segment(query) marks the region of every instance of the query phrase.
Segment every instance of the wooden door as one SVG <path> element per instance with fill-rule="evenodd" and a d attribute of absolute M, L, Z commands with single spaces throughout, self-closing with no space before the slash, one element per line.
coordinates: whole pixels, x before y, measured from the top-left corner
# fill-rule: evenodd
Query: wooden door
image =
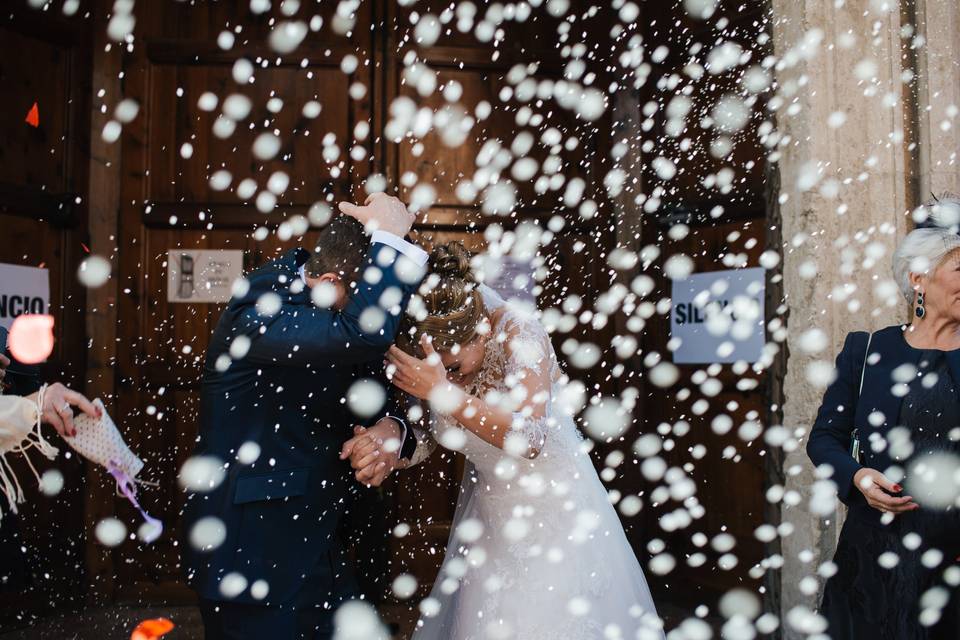
<path fill-rule="evenodd" d="M 85 360 L 84 329 L 85 291 L 76 278 L 76 270 L 85 256 L 87 209 L 87 167 L 85 158 L 89 137 L 89 66 L 91 43 L 89 26 L 20 7 L 5 7 L 0 23 L 0 81 L 5 95 L 0 104 L 0 263 L 48 268 L 50 285 L 50 314 L 55 318 L 55 351 L 41 367 L 37 381 L 58 381 L 83 389 Z M 27 495 L 18 517 L 10 514 L 5 498 L 1 507 L 5 515 L 0 522 L 0 572 L 6 585 L 0 586 L 0 624 L 28 623 L 33 616 L 52 607 L 82 605 L 85 581 L 82 569 L 84 552 L 83 491 L 84 465 L 74 456 L 62 455 L 53 463 L 34 452 L 29 455 L 41 473 L 53 467 L 63 473 L 64 489 L 53 498 L 42 495 L 29 468 L 20 455 L 6 455 Z M 61 451 L 69 450 L 50 429 L 43 431 Z M 25 120 L 35 102 L 39 116 L 35 126 Z M 25 382 L 23 378 L 12 372 L 6 382 Z"/>
<path fill-rule="evenodd" d="M 679 253 L 692 259 L 694 273 L 760 266 L 760 256 L 768 247 L 766 152 L 760 131 L 764 118 L 763 101 L 746 101 L 746 123 L 740 131 L 722 132 L 698 126 L 724 95 L 745 96 L 738 74 L 706 75 L 699 81 L 684 76 L 683 69 L 693 59 L 704 63 L 710 49 L 721 42 L 710 24 L 690 18 L 681 8 L 663 4 L 646 4 L 643 37 L 648 50 L 663 46 L 668 52 L 639 93 L 647 122 L 643 169 L 645 193 L 660 193 L 661 207 L 643 216 L 641 235 L 643 245 L 654 245 L 658 252 L 644 272 L 655 280 L 647 301 L 669 303 L 672 283 L 664 272 L 664 263 Z M 745 440 L 737 435 L 744 422 L 766 425 L 774 414 L 770 374 L 733 366 L 680 364 L 678 382 L 664 390 L 644 380 L 643 393 L 642 432 L 658 433 L 672 448 L 659 454 L 669 466 L 683 471 L 697 486 L 693 510 L 674 501 L 648 503 L 641 516 L 645 539 L 663 548 L 677 560 L 676 568 L 663 577 L 648 576 L 655 598 L 689 608 L 703 603 L 713 608 L 720 595 L 737 586 L 760 592 L 764 579 L 751 576 L 751 569 L 776 549 L 759 543 L 753 533 L 769 516 L 765 495 L 773 462 L 760 433 Z M 767 14 L 760 4 L 746 10 L 737 2 L 720 2 L 715 19 L 725 18 L 724 39 L 737 43 L 758 63 L 767 52 L 759 35 L 767 24 Z M 647 320 L 639 341 L 643 354 L 657 353 L 670 360 L 670 307 L 667 303 Z M 679 94 L 690 95 L 691 106 L 682 134 L 668 132 L 668 105 Z M 698 515 L 680 529 L 669 513 L 683 508 Z M 676 162 L 675 175 L 653 170 L 660 155 Z M 720 387 L 716 395 L 705 394 L 701 384 L 708 378 Z M 728 431 L 711 426 L 716 418 L 733 425 Z M 731 147 L 726 152 L 718 152 L 717 140 L 724 137 Z M 733 172 L 728 185 L 723 173 Z"/>

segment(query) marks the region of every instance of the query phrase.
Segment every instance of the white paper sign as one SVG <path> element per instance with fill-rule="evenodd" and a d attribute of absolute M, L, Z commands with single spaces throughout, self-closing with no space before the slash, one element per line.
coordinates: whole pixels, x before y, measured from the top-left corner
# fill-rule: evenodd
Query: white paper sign
<path fill-rule="evenodd" d="M 169 249 L 167 259 L 168 301 L 173 302 L 216 303 L 229 301 L 234 280 L 242 275 L 243 255 L 242 250 L 201 250 Z"/>
<path fill-rule="evenodd" d="M 49 274 L 48 269 L 9 264 L 0 264 L 0 325 L 9 329 L 16 317 L 26 314 L 47 314 L 49 307 Z"/>
<path fill-rule="evenodd" d="M 765 269 L 761 268 L 746 268 L 693 274 L 682 280 L 674 280 L 672 286 L 671 337 L 680 340 L 679 346 L 673 353 L 674 363 L 730 363 L 742 360 L 751 363 L 759 361 L 765 343 L 764 316 Z"/>

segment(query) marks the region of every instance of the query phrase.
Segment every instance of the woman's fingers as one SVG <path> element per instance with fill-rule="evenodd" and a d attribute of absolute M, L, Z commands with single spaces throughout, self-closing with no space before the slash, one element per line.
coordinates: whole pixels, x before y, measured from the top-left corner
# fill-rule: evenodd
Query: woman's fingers
<path fill-rule="evenodd" d="M 420 367 L 416 365 L 411 365 L 405 362 L 396 359 L 390 358 L 390 365 L 393 365 L 394 369 L 390 377 L 393 379 L 405 379 L 408 383 L 416 378 L 417 375 L 420 370 Z"/>
<path fill-rule="evenodd" d="M 59 411 L 58 409 L 58 414 L 61 418 L 63 422 L 65 433 L 71 437 L 76 436 L 76 428 L 74 422 L 74 414 L 69 404 L 65 402 Z"/>
<path fill-rule="evenodd" d="M 355 447 L 360 443 L 366 430 L 364 427 L 358 425 L 354 427 L 354 437 L 347 440 L 342 446 L 340 457 L 341 460 L 344 460 L 351 456 Z"/>
<path fill-rule="evenodd" d="M 413 387 L 400 381 L 395 378 L 391 383 L 400 390 L 409 395 L 415 395 Z"/>
<path fill-rule="evenodd" d="M 899 493 L 902 489 L 900 486 L 887 479 L 885 475 L 879 472 L 871 473 L 871 477 L 877 485 L 889 493 Z"/>
<path fill-rule="evenodd" d="M 406 363 L 398 357 L 391 351 L 386 355 L 388 366 L 392 364 L 394 368 L 398 370 L 407 367 Z"/>
<path fill-rule="evenodd" d="M 374 200 L 387 195 L 386 193 L 382 192 L 375 192 L 370 194 L 365 198 L 364 205 L 370 205 Z"/>
<path fill-rule="evenodd" d="M 889 497 L 881 496 L 875 499 L 878 503 L 889 510 L 892 510 L 900 508 L 909 504 L 913 501 L 912 497 L 893 498 Z"/>
<path fill-rule="evenodd" d="M 382 462 L 377 465 L 374 477 L 371 483 L 374 486 L 380 486 L 393 470 L 387 466 L 385 462 Z"/>
<path fill-rule="evenodd" d="M 358 481 L 365 484 L 371 484 L 375 477 L 379 468 L 383 468 L 380 466 L 386 464 L 382 462 L 381 463 L 370 465 L 359 470 L 355 474 L 355 476 Z"/>
<path fill-rule="evenodd" d="M 870 505 L 882 511 L 887 511 L 895 513 L 900 513 L 913 510 L 920 507 L 913 500 L 912 496 L 895 497 L 887 494 L 875 486 L 869 491 Z"/>
<path fill-rule="evenodd" d="M 414 382 L 412 378 L 399 372 L 394 375 L 391 381 L 395 386 L 400 387 L 409 388 L 413 386 Z"/>
<path fill-rule="evenodd" d="M 388 356 L 392 356 L 395 361 L 408 365 L 415 365 L 421 362 L 419 359 L 408 354 L 394 345 L 391 345 L 388 352 Z"/>
<path fill-rule="evenodd" d="M 888 506 L 875 501 L 867 504 L 883 513 L 890 513 L 897 514 L 909 512 L 921 508 L 918 504 L 912 502 L 907 504 L 896 506 Z"/>
<path fill-rule="evenodd" d="M 423 349 L 429 363 L 430 356 L 437 354 L 432 345 L 432 338 L 427 334 L 425 333 L 421 335 L 420 344 Z"/>
<path fill-rule="evenodd" d="M 356 436 L 350 440 L 344 446 L 343 452 L 345 453 L 344 458 L 349 457 L 354 460 L 371 448 L 370 442 L 375 442 L 373 437 L 367 434 L 362 434 Z"/>
<path fill-rule="evenodd" d="M 89 400 L 83 395 L 75 391 L 68 389 L 64 389 L 64 399 L 70 404 L 79 408 L 84 413 L 92 418 L 97 419 L 100 417 L 98 408 Z"/>
<path fill-rule="evenodd" d="M 44 410 L 43 415 L 43 421 L 50 425 L 63 437 L 67 437 L 69 433 L 66 429 L 62 418 L 58 412 L 51 406 Z"/>

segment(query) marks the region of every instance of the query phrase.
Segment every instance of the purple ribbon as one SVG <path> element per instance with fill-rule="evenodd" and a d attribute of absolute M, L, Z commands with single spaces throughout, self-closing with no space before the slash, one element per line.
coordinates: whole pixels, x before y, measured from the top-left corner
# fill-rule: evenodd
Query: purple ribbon
<path fill-rule="evenodd" d="M 133 481 L 128 474 L 115 463 L 111 461 L 108 467 L 108 471 L 116 480 L 118 489 L 139 512 L 142 516 L 144 520 L 149 526 L 143 532 L 143 541 L 149 544 L 153 542 L 159 538 L 163 531 L 163 525 L 161 521 L 149 515 L 141 506 L 136 498 L 136 487 Z"/>

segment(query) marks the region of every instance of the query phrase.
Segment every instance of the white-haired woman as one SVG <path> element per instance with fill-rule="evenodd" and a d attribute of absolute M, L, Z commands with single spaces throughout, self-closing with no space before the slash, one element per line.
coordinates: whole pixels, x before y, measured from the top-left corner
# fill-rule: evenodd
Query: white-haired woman
<path fill-rule="evenodd" d="M 807 453 L 816 466 L 831 470 L 841 500 L 850 508 L 834 556 L 835 572 L 826 583 L 820 611 L 829 624 L 828 633 L 833 640 L 848 639 L 893 640 L 959 638 L 957 586 L 960 582 L 960 520 L 948 486 L 960 470 L 960 292 L 960 239 L 953 225 L 960 220 L 960 200 L 944 199 L 927 206 L 937 223 L 909 232 L 893 255 L 893 274 L 912 311 L 908 327 L 891 326 L 872 334 L 850 332 L 836 361 L 836 378 L 826 391 L 807 445 Z"/>

